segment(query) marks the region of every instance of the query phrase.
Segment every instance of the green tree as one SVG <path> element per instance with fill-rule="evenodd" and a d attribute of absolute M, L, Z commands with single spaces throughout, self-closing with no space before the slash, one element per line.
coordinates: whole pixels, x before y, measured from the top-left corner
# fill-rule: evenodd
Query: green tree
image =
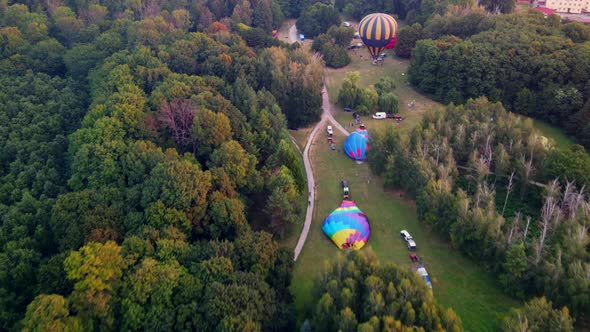
<path fill-rule="evenodd" d="M 79 318 L 71 316 L 68 307 L 66 299 L 59 295 L 52 295 L 40 294 L 27 307 L 27 311 L 25 317 L 22 322 L 22 330 L 27 332 L 32 331 L 66 331 L 70 332 L 81 331 L 85 331 Z"/>
<path fill-rule="evenodd" d="M 344 332 L 352 332 L 356 331 L 357 321 L 355 314 L 349 307 L 346 307 L 340 311 L 340 313 L 339 317 L 336 321 L 338 322 L 338 329 Z"/>
<path fill-rule="evenodd" d="M 332 25 L 327 31 L 327 33 L 333 40 L 335 45 L 345 48 L 349 46 L 352 39 L 354 35 L 354 29 L 348 27 Z"/>
<path fill-rule="evenodd" d="M 235 185 L 237 187 L 244 187 L 246 186 L 250 188 L 257 186 L 259 181 L 258 174 L 255 168 L 257 161 L 256 157 L 247 153 L 237 141 L 231 140 L 222 144 L 219 148 L 215 150 L 211 156 L 211 167 L 220 167 L 227 173 L 230 179 Z"/>
<path fill-rule="evenodd" d="M 223 143 L 230 140 L 232 137 L 232 131 L 229 118 L 224 113 L 216 113 L 206 109 L 201 109 L 195 112 L 192 122 L 191 133 L 191 137 L 193 141 L 193 149 L 200 155 L 208 155 Z"/>
<path fill-rule="evenodd" d="M 73 307 L 79 314 L 83 320 L 91 320 L 96 319 L 98 324 L 104 324 L 104 326 L 113 326 L 114 322 L 114 313 L 111 304 L 115 287 L 122 276 L 125 265 L 122 257 L 120 253 L 122 248 L 115 243 L 110 241 L 104 244 L 98 243 L 91 243 L 71 253 L 64 263 L 64 267 L 68 278 L 75 281 L 74 290 L 69 298 Z"/>
<path fill-rule="evenodd" d="M 359 72 L 354 71 L 346 73 L 346 77 L 343 81 L 341 89 L 339 91 L 338 98 L 338 102 L 341 106 L 354 108 L 360 104 L 362 91 L 357 85 L 360 76 Z"/>
<path fill-rule="evenodd" d="M 509 292 L 515 294 L 520 297 L 524 296 L 522 289 L 521 281 L 525 272 L 527 271 L 528 266 L 524 243 L 521 243 L 513 245 L 507 250 L 505 261 L 503 264 L 504 273 L 500 275 L 500 281 L 503 287 Z"/>
<path fill-rule="evenodd" d="M 61 6 L 52 11 L 52 17 L 53 21 L 59 32 L 59 35 L 64 43 L 68 45 L 71 45 L 78 41 L 80 37 L 81 31 L 83 27 L 83 22 L 77 18 L 75 14 L 69 7 L 65 6 Z"/>
<path fill-rule="evenodd" d="M 157 165 L 151 172 L 149 179 L 144 183 L 142 203 L 145 207 L 154 202 L 161 200 L 165 206 L 186 212 L 190 215 L 193 222 L 200 220 L 204 216 L 207 206 L 207 194 L 211 186 L 211 173 L 207 171 L 203 173 L 198 164 L 189 160 L 178 160 Z"/>
<path fill-rule="evenodd" d="M 341 22 L 340 15 L 337 10 L 337 9 L 330 5 L 319 2 L 317 2 L 302 12 L 301 15 L 297 21 L 297 29 L 310 38 L 313 38 L 322 33 L 324 33 L 333 25 L 339 26 Z"/>
<path fill-rule="evenodd" d="M 561 29 L 567 37 L 571 39 L 574 43 L 580 43 L 590 41 L 590 28 L 587 26 L 579 22 L 572 22 L 562 25 Z"/>
<path fill-rule="evenodd" d="M 550 152 L 547 158 L 543 171 L 544 175 L 544 179 L 548 180 L 558 178 L 564 181 L 574 181 L 579 186 L 586 186 L 590 184 L 590 157 L 581 145 L 573 145 L 570 149 L 566 150 L 555 149 Z"/>
<path fill-rule="evenodd" d="M 402 269 L 391 263 L 381 265 L 371 251 L 362 252 L 354 252 L 336 257 L 332 265 L 327 263 L 324 278 L 316 286 L 317 295 L 314 299 L 316 305 L 312 320 L 312 328 L 319 330 L 326 330 L 339 329 L 343 331 L 379 331 L 383 330 L 402 331 L 415 329 L 434 330 L 438 328 L 444 323 L 447 330 L 452 331 L 462 331 L 461 320 L 451 311 L 446 311 L 437 304 L 422 279 L 413 271 Z"/>
<path fill-rule="evenodd" d="M 379 96 L 379 107 L 380 111 L 388 113 L 399 113 L 400 108 L 399 107 L 399 103 L 398 98 L 394 93 L 390 92 L 386 93 Z"/>
<path fill-rule="evenodd" d="M 272 4 L 273 0 L 261 0 L 257 2 L 256 7 L 254 11 L 253 18 L 253 22 L 254 26 L 258 27 L 264 30 L 268 33 L 274 28 L 273 23 L 274 23 L 273 18 Z"/>
<path fill-rule="evenodd" d="M 503 331 L 522 331 L 523 329 L 529 331 L 573 331 L 573 321 L 569 314 L 567 307 L 563 307 L 561 310 L 552 308 L 552 304 L 543 297 L 541 298 L 535 298 L 526 303 L 522 309 L 512 309 L 509 315 L 504 318 L 502 327 Z"/>
<path fill-rule="evenodd" d="M 400 29 L 399 30 L 396 36 L 396 42 L 394 47 L 394 51 L 397 56 L 404 58 L 409 58 L 411 55 L 413 49 L 416 45 L 417 41 L 423 38 L 423 34 L 422 27 L 418 22 L 410 26 L 405 26 Z"/>
<path fill-rule="evenodd" d="M 242 23 L 246 25 L 251 25 L 253 18 L 253 12 L 250 1 L 244 0 L 239 3 L 234 7 L 232 15 L 232 20 L 236 23 Z"/>
<path fill-rule="evenodd" d="M 526 88 L 524 88 L 519 91 L 516 97 L 514 106 L 514 110 L 518 113 L 528 115 L 534 115 L 536 108 L 536 95 Z"/>

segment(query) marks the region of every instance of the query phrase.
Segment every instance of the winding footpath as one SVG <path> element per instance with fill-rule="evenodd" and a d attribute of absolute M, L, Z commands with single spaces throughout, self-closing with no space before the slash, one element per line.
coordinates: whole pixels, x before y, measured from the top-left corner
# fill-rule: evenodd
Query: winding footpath
<path fill-rule="evenodd" d="M 313 129 L 306 143 L 303 153 L 304 164 L 306 173 L 309 196 L 308 198 L 309 202 L 303 229 L 301 233 L 294 252 L 294 260 L 296 261 L 304 245 L 309 232 L 312 220 L 315 203 L 315 183 L 313 173 L 309 156 L 309 152 L 318 132 L 323 128 L 328 121 L 345 136 L 348 136 L 348 131 L 333 118 L 328 93 L 325 83 L 322 89 L 322 106 L 323 112 L 320 120 Z M 290 31 L 290 36 L 292 35 L 291 30 L 296 30 L 292 27 Z"/>

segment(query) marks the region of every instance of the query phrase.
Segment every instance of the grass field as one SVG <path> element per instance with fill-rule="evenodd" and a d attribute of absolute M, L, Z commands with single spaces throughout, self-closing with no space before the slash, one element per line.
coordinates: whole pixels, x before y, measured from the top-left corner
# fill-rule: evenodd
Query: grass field
<path fill-rule="evenodd" d="M 409 66 L 409 60 L 399 58 L 394 56 L 391 50 L 385 51 L 388 55 L 382 67 L 372 65 L 366 49 L 360 49 L 351 54 L 352 63 L 342 69 L 326 69 L 326 81 L 331 102 L 334 106 L 334 116 L 336 120 L 346 127 L 353 119 L 350 113 L 345 113 L 342 106 L 336 104 L 339 90 L 347 72 L 354 71 L 360 72 L 359 86 L 367 87 L 377 82 L 381 77 L 388 76 L 392 77 L 396 83 L 395 92 L 400 99 L 401 114 L 405 119 L 398 127 L 393 120 L 374 120 L 368 116 L 363 116 L 362 121 L 369 128 L 380 130 L 391 127 L 406 130 L 413 128 L 421 119 L 425 112 L 434 111 L 443 107 L 443 105 L 423 96 L 407 84 L 407 70 Z M 567 136 L 563 130 L 541 120 L 532 119 L 534 127 L 541 132 L 541 134 L 554 140 L 557 148 L 565 149 L 575 144 L 571 137 Z M 415 107 L 409 107 L 408 103 L 415 100 Z"/>
<path fill-rule="evenodd" d="M 566 149 L 574 145 L 575 143 L 571 137 L 567 136 L 563 130 L 555 126 L 541 120 L 532 119 L 534 128 L 538 130 L 541 134 L 549 138 L 552 138 L 555 142 L 556 147 L 559 149 Z"/>
<path fill-rule="evenodd" d="M 399 236 L 399 231 L 406 229 L 412 234 L 418 245 L 417 253 L 421 257 L 432 278 L 434 294 L 442 305 L 452 307 L 461 316 L 466 331 L 493 331 L 497 329 L 496 318 L 518 303 L 503 295 L 494 278 L 488 273 L 464 257 L 457 251 L 449 247 L 448 242 L 429 231 L 418 220 L 413 202 L 400 197 L 400 192 L 384 192 L 381 179 L 373 175 L 366 164 L 356 164 L 342 153 L 341 148 L 344 137 L 339 132 L 335 132 L 334 141 L 340 151 L 331 151 L 324 136 L 319 135 L 312 147 L 311 156 L 317 183 L 317 204 L 311 229 L 305 245 L 296 264 L 292 286 L 300 325 L 306 316 L 306 311 L 315 306 L 311 301 L 313 283 L 320 276 L 324 266 L 324 262 L 333 259 L 339 250 L 335 246 L 322 232 L 321 225 L 325 217 L 338 206 L 342 198 L 339 180 L 348 179 L 351 192 L 351 196 L 368 216 L 371 226 L 371 237 L 367 246 L 372 248 L 382 261 L 392 261 L 402 266 L 411 267 L 408 252 Z"/>
<path fill-rule="evenodd" d="M 442 107 L 442 105 L 423 96 L 407 84 L 407 70 L 409 66 L 409 60 L 403 59 L 393 56 L 392 50 L 387 50 L 388 57 L 385 60 L 383 66 L 374 66 L 369 58 L 368 52 L 365 48 L 350 52 L 352 61 L 350 65 L 339 69 L 326 69 L 326 82 L 331 101 L 335 107 L 334 118 L 344 126 L 348 125 L 352 118 L 350 113 L 343 112 L 343 106 L 336 104 L 339 91 L 347 72 L 354 71 L 360 72 L 359 86 L 363 87 L 367 87 L 377 82 L 381 77 L 388 76 L 392 77 L 396 83 L 396 87 L 395 92 L 400 100 L 400 113 L 405 119 L 399 126 L 401 130 L 412 128 L 415 124 L 419 122 L 425 112 L 431 111 Z M 394 121 L 390 119 L 386 120 L 374 120 L 368 116 L 363 116 L 362 121 L 367 127 L 379 130 L 390 127 L 397 127 Z M 416 105 L 410 108 L 408 104 L 414 100 Z"/>

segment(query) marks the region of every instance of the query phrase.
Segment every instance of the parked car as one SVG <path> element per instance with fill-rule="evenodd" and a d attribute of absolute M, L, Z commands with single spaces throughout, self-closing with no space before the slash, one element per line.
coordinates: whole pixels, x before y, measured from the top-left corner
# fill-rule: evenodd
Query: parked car
<path fill-rule="evenodd" d="M 386 113 L 384 112 L 379 112 L 375 113 L 372 117 L 374 119 L 386 119 Z"/>
<path fill-rule="evenodd" d="M 416 269 L 416 273 L 418 273 L 423 279 L 429 288 L 432 289 L 432 285 L 431 280 L 429 276 L 427 271 L 424 266 L 420 266 Z"/>
<path fill-rule="evenodd" d="M 326 131 L 327 129 L 327 134 L 329 135 L 333 135 L 333 131 L 332 126 L 328 125 Z"/>
<path fill-rule="evenodd" d="M 407 241 L 407 246 L 408 250 L 413 251 L 417 250 L 416 249 L 416 242 L 415 244 L 414 240 L 411 239 Z"/>
<path fill-rule="evenodd" d="M 349 195 L 349 191 L 348 184 L 346 180 L 342 180 L 341 185 L 342 183 L 343 192 L 345 196 L 348 196 Z"/>
<path fill-rule="evenodd" d="M 400 236 L 406 241 L 413 240 L 412 236 L 411 236 L 407 230 L 403 230 L 400 232 Z"/>
<path fill-rule="evenodd" d="M 420 259 L 417 255 L 417 254 L 412 252 L 412 253 L 409 254 L 409 257 L 412 262 L 419 262 L 420 260 Z"/>
<path fill-rule="evenodd" d="M 352 108 L 346 107 L 345 109 L 344 107 L 344 112 L 352 112 L 353 111 Z"/>
<path fill-rule="evenodd" d="M 341 24 L 345 27 L 349 27 L 352 25 L 350 23 L 345 21 L 346 22 L 344 22 Z"/>

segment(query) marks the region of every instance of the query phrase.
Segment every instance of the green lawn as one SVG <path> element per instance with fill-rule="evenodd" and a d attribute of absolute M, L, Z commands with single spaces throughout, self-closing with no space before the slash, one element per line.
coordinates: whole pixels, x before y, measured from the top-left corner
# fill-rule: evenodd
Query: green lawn
<path fill-rule="evenodd" d="M 558 149 L 567 149 L 574 145 L 575 143 L 571 137 L 567 136 L 563 130 L 559 128 L 544 121 L 540 120 L 532 119 L 534 128 L 538 130 L 544 136 L 551 138 L 555 141 L 555 144 Z"/>
<path fill-rule="evenodd" d="M 301 152 L 304 150 L 308 138 L 315 125 L 315 124 L 307 128 L 300 128 L 297 130 L 289 130 L 289 133 L 293 138 L 297 144 L 297 146 Z"/>
<path fill-rule="evenodd" d="M 461 316 L 466 331 L 497 331 L 497 317 L 507 312 L 509 308 L 519 304 L 503 294 L 495 280 L 490 274 L 449 246 L 447 242 L 425 228 L 418 220 L 413 202 L 400 197 L 400 192 L 384 192 L 381 179 L 373 175 L 366 164 L 357 164 L 342 153 L 342 144 L 345 137 L 335 130 L 334 140 L 339 151 L 330 151 L 324 135 L 319 135 L 313 145 L 311 154 L 318 194 L 313 222 L 306 243 L 296 264 L 291 288 L 294 295 L 299 325 L 305 319 L 307 309 L 315 307 L 311 300 L 313 283 L 321 274 L 325 262 L 333 259 L 339 250 L 322 232 L 321 227 L 324 218 L 339 205 L 342 198 L 339 180 L 348 179 L 352 197 L 369 218 L 372 234 L 367 246 L 372 248 L 382 261 L 392 261 L 402 266 L 411 267 L 407 250 L 399 235 L 399 230 L 406 229 L 414 236 L 418 246 L 417 254 L 421 256 L 433 282 L 433 290 L 436 298 L 442 305 L 452 307 Z"/>
<path fill-rule="evenodd" d="M 345 77 L 347 72 L 354 71 L 358 71 L 361 73 L 359 83 L 360 87 L 367 87 L 377 82 L 381 77 L 388 76 L 392 77 L 396 83 L 396 87 L 395 92 L 400 100 L 400 113 L 405 119 L 399 126 L 401 130 L 412 128 L 415 124 L 419 122 L 425 112 L 431 111 L 442 107 L 442 105 L 430 99 L 423 96 L 407 84 L 407 70 L 409 66 L 409 60 L 403 59 L 393 56 L 393 50 L 387 50 L 388 57 L 384 61 L 383 66 L 376 66 L 372 64 L 366 49 L 360 49 L 350 53 L 352 60 L 351 64 L 343 68 L 326 70 L 326 79 L 328 91 L 331 101 L 334 105 L 335 112 L 334 116 L 338 122 L 345 126 L 353 119 L 350 113 L 343 112 L 343 106 L 336 104 L 339 90 Z M 369 128 L 380 130 L 391 127 L 398 128 L 393 119 L 381 120 L 374 120 L 369 116 L 363 116 L 361 121 Z M 411 108 L 407 105 L 414 100 L 416 105 Z"/>

